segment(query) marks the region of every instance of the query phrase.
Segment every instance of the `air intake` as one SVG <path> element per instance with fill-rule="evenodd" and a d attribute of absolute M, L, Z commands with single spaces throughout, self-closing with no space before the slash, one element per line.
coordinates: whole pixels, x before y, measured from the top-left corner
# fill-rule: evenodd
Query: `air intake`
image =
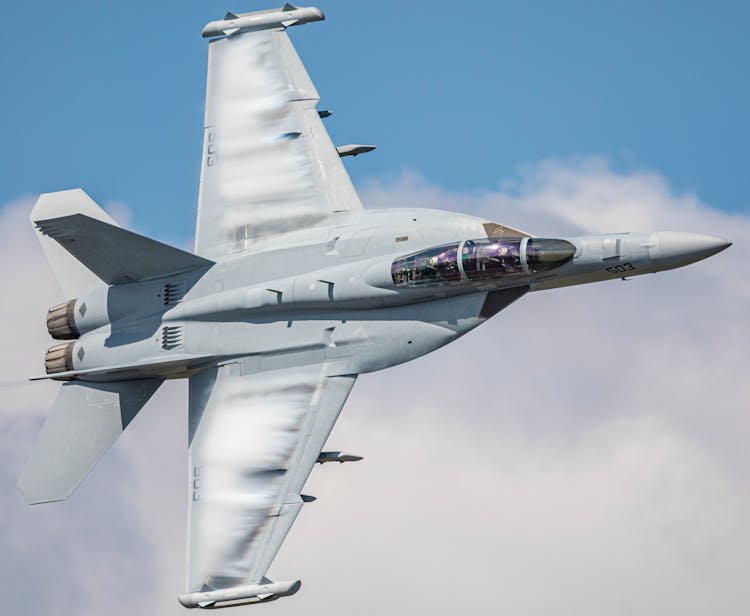
<path fill-rule="evenodd" d="M 67 340 L 79 338 L 79 332 L 75 324 L 74 311 L 76 300 L 71 300 L 67 302 L 53 307 L 48 310 L 47 319 L 47 329 L 52 338 L 59 340 Z"/>

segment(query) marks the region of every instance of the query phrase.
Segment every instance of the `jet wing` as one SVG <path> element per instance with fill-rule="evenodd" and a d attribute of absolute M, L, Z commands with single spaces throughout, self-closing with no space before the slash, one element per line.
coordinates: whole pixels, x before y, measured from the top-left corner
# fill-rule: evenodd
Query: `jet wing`
<path fill-rule="evenodd" d="M 209 47 L 203 154 L 196 232 L 195 253 L 211 258 L 250 248 L 263 236 L 291 231 L 317 224 L 334 213 L 362 210 L 362 204 L 317 111 L 319 96 L 284 28 L 246 31 L 211 41 Z"/>
<path fill-rule="evenodd" d="M 209 603 L 212 597 L 234 595 L 270 582 L 264 576 L 306 498 L 300 493 L 355 382 L 356 376 L 326 376 L 326 364 L 243 374 L 247 365 L 241 361 L 202 372 L 190 378 L 189 428 L 190 446 L 190 489 L 188 543 L 188 594 L 181 597 L 185 604 Z"/>

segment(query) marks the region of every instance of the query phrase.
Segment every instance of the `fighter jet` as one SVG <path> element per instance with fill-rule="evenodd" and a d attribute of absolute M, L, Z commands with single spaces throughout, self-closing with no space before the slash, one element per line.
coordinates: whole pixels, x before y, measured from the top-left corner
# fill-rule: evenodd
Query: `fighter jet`
<path fill-rule="evenodd" d="M 47 328 L 57 343 L 45 353 L 46 378 L 64 382 L 18 485 L 30 504 L 66 499 L 166 379 L 189 379 L 188 553 L 187 588 L 178 600 L 186 607 L 208 608 L 275 600 L 298 591 L 300 580 L 271 582 L 265 575 L 307 497 L 302 490 L 316 462 L 353 462 L 362 457 L 322 448 L 358 376 L 406 362 L 449 344 L 530 292 L 660 272 L 700 261 L 730 246 L 727 240 L 693 233 L 649 232 L 546 238 L 475 216 L 428 209 L 364 209 L 342 163 L 343 156 L 364 154 L 374 147 L 356 144 L 335 148 L 322 122 L 331 112 L 316 109 L 320 98 L 288 37 L 287 28 L 324 19 L 319 8 L 284 8 L 233 15 L 207 25 L 203 33 L 209 41 L 204 137 L 194 254 L 122 229 L 80 189 L 40 195 L 30 217 L 67 301 L 48 310 Z"/>

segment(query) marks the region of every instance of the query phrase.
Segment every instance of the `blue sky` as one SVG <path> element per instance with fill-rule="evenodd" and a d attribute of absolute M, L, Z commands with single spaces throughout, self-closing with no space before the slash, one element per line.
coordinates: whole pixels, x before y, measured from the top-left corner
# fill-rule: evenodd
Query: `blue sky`
<path fill-rule="evenodd" d="M 604 155 L 620 170 L 647 168 L 661 172 L 677 191 L 695 191 L 702 200 L 724 210 L 747 212 L 750 201 L 748 162 L 750 86 L 745 73 L 750 50 L 750 5 L 739 2 L 433 2 L 431 3 L 320 1 L 328 21 L 291 30 L 293 39 L 321 93 L 321 107 L 336 111 L 327 124 L 336 143 L 377 143 L 377 152 L 347 163 L 356 182 L 371 177 L 391 177 L 408 168 L 447 190 L 493 189 L 516 176 L 520 164 L 581 155 Z M 5 118 L 0 200 L 80 185 L 101 203 L 119 201 L 130 206 L 134 228 L 167 240 L 184 242 L 192 233 L 198 181 L 206 55 L 201 26 L 230 9 L 238 11 L 266 8 L 257 2 L 229 3 L 174 0 L 159 2 L 99 2 L 8 4 L 1 11 L 7 27 L 1 43 L 0 67 L 5 85 L 0 110 Z"/>
<path fill-rule="evenodd" d="M 322 96 L 321 106 L 336 111 L 327 123 L 336 143 L 369 142 L 379 145 L 378 152 L 348 163 L 355 181 L 398 174 L 404 167 L 419 172 L 428 180 L 450 190 L 491 189 L 516 175 L 519 165 L 544 159 L 596 154 L 607 156 L 618 169 L 649 168 L 663 173 L 677 190 L 693 190 L 704 200 L 721 209 L 747 211 L 750 192 L 747 145 L 750 140 L 750 88 L 745 72 L 750 49 L 750 5 L 739 2 L 436 2 L 420 3 L 321 1 L 328 21 L 294 29 L 291 34 Z M 81 185 L 100 202 L 121 201 L 131 207 L 134 227 L 170 240 L 183 239 L 192 233 L 198 178 L 207 43 L 199 36 L 203 24 L 229 9 L 251 11 L 264 4 L 174 0 L 165 2 L 67 3 L 7 4 L 2 12 L 7 27 L 0 62 L 6 93 L 0 100 L 5 125 L 0 202 L 20 196 Z"/>

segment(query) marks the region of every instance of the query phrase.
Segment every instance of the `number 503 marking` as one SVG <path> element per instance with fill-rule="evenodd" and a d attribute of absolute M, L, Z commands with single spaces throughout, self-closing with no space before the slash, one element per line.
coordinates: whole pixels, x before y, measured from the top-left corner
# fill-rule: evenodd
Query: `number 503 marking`
<path fill-rule="evenodd" d="M 630 263 L 624 263 L 622 264 L 606 268 L 606 271 L 610 273 L 622 273 L 635 270 L 637 268 Z"/>

